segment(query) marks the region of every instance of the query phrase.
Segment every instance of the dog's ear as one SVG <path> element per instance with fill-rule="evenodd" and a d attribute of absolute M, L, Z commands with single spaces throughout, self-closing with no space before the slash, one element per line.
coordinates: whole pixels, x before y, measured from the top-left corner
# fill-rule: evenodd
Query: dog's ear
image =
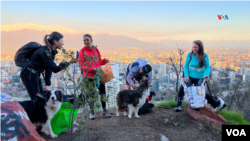
<path fill-rule="evenodd" d="M 63 95 L 61 90 L 56 90 L 55 94 L 58 95 L 58 100 L 61 101 L 63 100 Z"/>

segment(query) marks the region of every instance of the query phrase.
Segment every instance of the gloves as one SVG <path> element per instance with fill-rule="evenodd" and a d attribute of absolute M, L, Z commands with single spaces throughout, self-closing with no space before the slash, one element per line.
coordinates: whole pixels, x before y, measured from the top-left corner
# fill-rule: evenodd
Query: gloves
<path fill-rule="evenodd" d="M 64 69 L 69 66 L 69 63 L 67 62 L 62 62 L 59 64 L 59 68 L 60 66 L 63 70 Z"/>
<path fill-rule="evenodd" d="M 135 89 L 133 90 L 136 90 L 137 86 L 135 86 L 131 88 Z"/>

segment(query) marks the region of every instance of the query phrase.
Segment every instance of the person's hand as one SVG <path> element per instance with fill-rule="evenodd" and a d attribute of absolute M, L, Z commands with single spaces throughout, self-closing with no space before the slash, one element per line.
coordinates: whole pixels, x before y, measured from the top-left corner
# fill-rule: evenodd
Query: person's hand
<path fill-rule="evenodd" d="M 135 86 L 131 88 L 135 89 L 133 90 L 136 90 L 137 86 Z"/>
<path fill-rule="evenodd" d="M 210 78 L 206 76 L 202 79 L 205 79 L 205 81 L 208 81 Z"/>
<path fill-rule="evenodd" d="M 77 63 L 77 59 L 73 59 L 73 57 L 70 61 L 70 63 Z"/>
<path fill-rule="evenodd" d="M 187 84 L 190 80 L 189 77 L 185 77 L 184 80 Z"/>
<path fill-rule="evenodd" d="M 45 87 L 45 91 L 51 91 L 50 86 L 46 85 Z"/>
<path fill-rule="evenodd" d="M 128 90 L 132 90 L 130 88 L 130 85 L 126 85 L 126 89 Z"/>
<path fill-rule="evenodd" d="M 96 72 L 97 70 L 97 68 L 93 68 L 93 71 Z"/>
<path fill-rule="evenodd" d="M 148 86 L 151 87 L 152 87 L 151 82 L 148 82 Z"/>
<path fill-rule="evenodd" d="M 107 59 L 105 59 L 105 63 L 108 63 L 110 61 Z"/>

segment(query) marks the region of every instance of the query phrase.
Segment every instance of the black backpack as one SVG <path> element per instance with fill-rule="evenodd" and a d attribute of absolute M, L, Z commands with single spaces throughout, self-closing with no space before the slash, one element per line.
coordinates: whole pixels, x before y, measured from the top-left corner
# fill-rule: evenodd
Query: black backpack
<path fill-rule="evenodd" d="M 16 66 L 21 67 L 32 67 L 32 63 L 29 59 L 30 56 L 38 49 L 42 47 L 39 43 L 34 42 L 30 42 L 20 48 L 17 52 L 14 58 L 14 59 Z"/>

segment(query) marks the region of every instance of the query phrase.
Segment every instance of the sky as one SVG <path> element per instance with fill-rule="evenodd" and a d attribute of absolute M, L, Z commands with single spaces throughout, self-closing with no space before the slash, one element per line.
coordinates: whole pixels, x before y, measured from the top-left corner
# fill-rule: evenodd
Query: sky
<path fill-rule="evenodd" d="M 197 39 L 219 39 L 250 40 L 250 1 L 240 2 L 230 2 L 224 1 L 220 2 L 214 1 L 207 2 L 199 1 L 188 2 L 184 1 L 173 2 L 169 1 L 161 1 L 155 2 L 151 1 L 143 2 L 129 1 L 125 2 L 115 1 L 101 2 L 95 1 L 91 2 L 85 1 L 39 1 L 14 1 L 10 2 L 6 1 L 1 1 L 1 25 L 7 25 L 25 23 L 32 23 L 45 26 L 55 26 L 57 25 L 69 28 L 74 30 L 78 30 L 98 32 L 105 32 L 132 37 L 142 40 L 167 39 L 192 40 Z M 217 15 L 227 15 L 229 19 L 227 20 L 219 20 Z"/>

